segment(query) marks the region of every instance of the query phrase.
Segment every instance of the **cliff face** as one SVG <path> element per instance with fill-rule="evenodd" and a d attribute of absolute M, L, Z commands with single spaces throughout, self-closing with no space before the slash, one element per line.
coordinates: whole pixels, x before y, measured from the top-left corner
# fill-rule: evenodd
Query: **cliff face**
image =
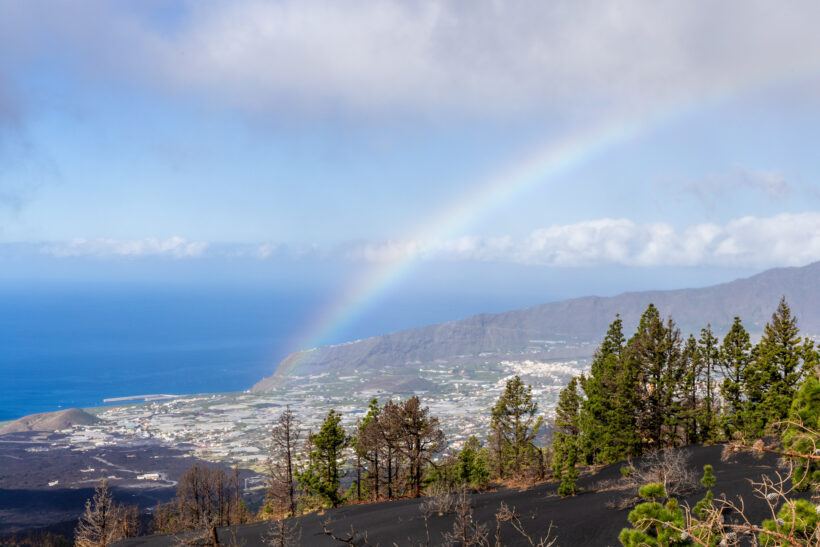
<path fill-rule="evenodd" d="M 740 316 L 750 333 L 759 334 L 782 296 L 786 297 L 798 319 L 803 334 L 820 335 L 820 262 L 803 267 L 773 269 L 751 277 L 705 288 L 625 293 L 614 297 L 587 297 L 540 305 L 532 308 L 497 314 L 483 314 L 460 320 L 383 335 L 336 346 L 328 346 L 291 354 L 278 365 L 276 373 L 253 386 L 252 392 L 264 392 L 291 376 L 328 372 L 332 374 L 364 373 L 388 368 L 400 375 L 402 365 L 415 367 L 437 361 L 480 359 L 495 360 L 519 356 L 552 359 L 589 357 L 616 313 L 624 319 L 626 334 L 633 330 L 648 303 L 654 303 L 664 315 L 671 315 L 684 333 L 697 333 L 708 321 L 717 333 L 725 333 L 735 316 Z"/>

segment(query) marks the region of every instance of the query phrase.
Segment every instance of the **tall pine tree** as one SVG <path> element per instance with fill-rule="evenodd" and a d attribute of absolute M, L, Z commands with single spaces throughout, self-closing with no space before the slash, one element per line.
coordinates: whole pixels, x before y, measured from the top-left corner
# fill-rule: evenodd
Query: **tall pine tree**
<path fill-rule="evenodd" d="M 560 393 L 556 411 L 553 440 L 553 473 L 560 482 L 558 492 L 560 496 L 574 495 L 576 491 L 577 469 L 579 446 L 579 413 L 581 402 L 577 387 L 579 382 L 574 377 Z"/>
<path fill-rule="evenodd" d="M 491 423 L 492 435 L 495 441 L 493 445 L 497 452 L 494 456 L 498 459 L 501 478 L 510 473 L 514 476 L 519 475 L 534 452 L 533 442 L 539 431 L 542 424 L 543 418 L 537 415 L 538 409 L 537 402 L 533 399 L 531 386 L 525 386 L 520 377 L 516 376 L 506 382 L 505 390 L 493 407 Z"/>
<path fill-rule="evenodd" d="M 619 376 L 622 371 L 621 363 L 625 341 L 622 330 L 623 326 L 619 315 L 610 325 L 605 338 L 595 354 L 588 376 L 581 376 L 579 380 L 585 396 L 581 406 L 580 419 L 583 435 L 580 439 L 579 449 L 584 460 L 588 463 L 610 463 L 628 456 L 627 446 L 631 443 L 623 438 L 625 429 L 634 432 L 634 428 L 630 428 L 630 420 L 625 419 L 629 414 L 619 413 L 619 399 L 613 395 L 619 390 Z"/>
<path fill-rule="evenodd" d="M 319 432 L 308 436 L 309 451 L 307 468 L 298 475 L 298 480 L 308 494 L 317 496 L 333 507 L 337 507 L 342 501 L 340 490 L 341 467 L 343 463 L 343 451 L 348 445 L 349 439 L 341 423 L 341 415 L 334 410 L 330 410 Z"/>
<path fill-rule="evenodd" d="M 698 382 L 703 366 L 702 356 L 698 346 L 698 340 L 691 334 L 687 340 L 682 352 L 682 359 L 684 370 L 679 393 L 682 415 L 685 443 L 690 444 L 700 442 L 701 436 L 699 413 L 699 405 Z"/>
<path fill-rule="evenodd" d="M 702 367 L 700 380 L 704 393 L 703 401 L 699 413 L 699 427 L 702 441 L 714 440 L 716 424 L 715 393 L 715 373 L 720 358 L 719 343 L 712 330 L 711 325 L 707 325 L 707 327 L 701 330 L 701 335 L 698 341 L 698 348 Z"/>
<path fill-rule="evenodd" d="M 750 337 L 739 317 L 735 317 L 732 326 L 724 338 L 720 350 L 720 370 L 724 378 L 720 390 L 726 405 L 726 410 L 723 420 L 723 427 L 725 435 L 730 438 L 735 433 L 743 430 L 742 418 L 744 406 L 744 394 L 747 389 L 745 384 L 747 375 L 747 369 L 751 360 L 751 346 Z"/>
<path fill-rule="evenodd" d="M 754 352 L 754 357 L 747 371 L 746 387 L 747 403 L 744 419 L 748 436 L 761 437 L 766 431 L 767 426 L 783 420 L 787 417 L 793 397 L 802 377 L 804 350 L 797 325 L 797 321 L 783 297 L 769 323 L 765 326 L 763 335 Z"/>
<path fill-rule="evenodd" d="M 680 333 L 671 319 L 664 323 L 657 308 L 651 303 L 641 317 L 637 331 L 628 343 L 627 356 L 631 367 L 638 371 L 638 387 L 640 398 L 638 425 L 642 444 L 653 448 L 676 444 L 678 423 L 680 415 L 677 400 L 675 396 L 684 373 Z"/>
<path fill-rule="evenodd" d="M 382 442 L 382 437 L 378 421 L 381 410 L 377 399 L 373 398 L 369 403 L 367 415 L 357 424 L 356 435 L 352 442 L 359 463 L 363 461 L 366 468 L 366 477 L 357 476 L 357 497 L 361 498 L 361 480 L 368 480 L 368 491 L 374 501 L 380 498 L 380 471 Z"/>

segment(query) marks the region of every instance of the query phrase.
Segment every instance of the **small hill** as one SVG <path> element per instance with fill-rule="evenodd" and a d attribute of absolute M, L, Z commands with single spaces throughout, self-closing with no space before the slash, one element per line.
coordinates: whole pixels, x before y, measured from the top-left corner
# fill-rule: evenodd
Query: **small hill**
<path fill-rule="evenodd" d="M 671 315 L 684 334 L 697 333 L 709 322 L 719 336 L 726 332 L 735 316 L 740 316 L 752 335 L 760 334 L 782 296 L 786 297 L 798 319 L 801 330 L 806 335 L 820 335 L 820 261 L 803 267 L 771 269 L 751 277 L 708 287 L 676 290 L 632 292 L 610 297 L 586 297 L 544 304 L 526 309 L 494 314 L 483 314 L 463 319 L 290 354 L 279 364 L 274 375 L 261 380 L 251 390 L 255 392 L 266 392 L 292 376 L 326 373 L 338 375 L 378 373 L 378 377 L 385 377 L 385 370 L 390 368 L 390 375 L 416 374 L 419 368 L 429 363 L 458 361 L 470 367 L 470 361 L 486 363 L 518 358 L 549 360 L 586 358 L 590 356 L 616 314 L 621 314 L 627 334 L 634 328 L 648 303 L 654 303 L 664 315 Z"/>
<path fill-rule="evenodd" d="M 74 408 L 59 411 L 46 413 L 32 414 L 0 426 L 0 435 L 11 433 L 27 432 L 32 431 L 45 431 L 50 432 L 68 428 L 75 425 L 90 425 L 101 421 L 97 417 L 81 409 Z"/>

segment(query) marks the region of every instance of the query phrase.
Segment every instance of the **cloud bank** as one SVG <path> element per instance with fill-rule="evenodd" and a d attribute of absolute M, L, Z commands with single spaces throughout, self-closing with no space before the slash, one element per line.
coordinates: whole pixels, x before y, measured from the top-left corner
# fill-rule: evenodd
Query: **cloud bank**
<path fill-rule="evenodd" d="M 565 267 L 600 265 L 651 266 L 746 266 L 760 267 L 800 265 L 820 260 L 820 213 L 810 212 L 798 214 L 782 214 L 770 217 L 741 217 L 725 224 L 701 223 L 678 229 L 667 223 L 637 223 L 628 219 L 606 218 L 546 227 L 532 231 L 528 237 L 518 240 L 507 237 L 486 238 L 468 237 L 436 242 L 398 241 L 364 244 L 348 252 L 352 259 L 378 262 L 416 259 L 423 260 L 476 260 Z"/>
<path fill-rule="evenodd" d="M 254 260 L 343 260 L 364 263 L 377 263 L 407 261 L 481 261 L 559 267 L 618 265 L 639 267 L 686 266 L 765 267 L 803 265 L 820 259 L 820 211 L 767 217 L 744 216 L 722 224 L 704 223 L 678 228 L 666 223 L 639 223 L 623 218 L 603 218 L 568 224 L 558 224 L 534 230 L 525 238 L 468 236 L 438 241 L 403 240 L 346 244 L 333 248 L 310 246 L 300 248 L 269 242 L 257 244 L 211 244 L 175 236 L 165 239 L 151 238 L 130 240 L 108 239 L 77 239 L 67 242 L 40 245 L 39 252 L 55 257 L 140 258 L 163 257 L 177 259 L 212 258 Z"/>
<path fill-rule="evenodd" d="M 128 240 L 104 238 L 88 239 L 78 238 L 65 243 L 55 243 L 42 246 L 41 252 L 56 257 L 92 257 L 105 258 L 109 257 L 140 258 L 146 257 L 195 258 L 203 256 L 208 247 L 208 243 L 202 242 L 190 241 L 179 236 L 174 236 L 165 239 L 149 238 Z"/>
<path fill-rule="evenodd" d="M 31 0 L 0 3 L 0 66 L 18 65 L 33 57 L 52 57 L 74 63 L 92 80 L 117 78 L 165 92 L 193 95 L 254 112 L 347 112 L 377 114 L 403 112 L 454 112 L 485 116 L 541 112 L 555 115 L 575 109 L 601 111 L 632 109 L 778 82 L 814 73 L 820 65 L 820 33 L 816 33 L 820 4 L 806 0 L 790 4 L 788 9 L 762 0 L 715 2 L 630 1 L 606 3 L 578 0 L 499 2 L 488 0 L 465 2 L 358 0 L 350 3 L 331 0 L 233 0 L 178 3 L 179 10 L 156 11 L 160 3 L 62 2 Z"/>

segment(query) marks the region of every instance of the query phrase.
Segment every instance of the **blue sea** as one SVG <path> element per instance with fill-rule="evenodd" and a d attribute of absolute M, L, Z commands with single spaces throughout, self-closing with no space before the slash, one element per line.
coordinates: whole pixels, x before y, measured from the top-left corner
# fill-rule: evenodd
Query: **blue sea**
<path fill-rule="evenodd" d="M 328 291 L 261 288 L 106 287 L 84 285 L 74 286 L 0 288 L 0 422 L 31 413 L 101 405 L 106 398 L 159 393 L 182 394 L 244 390 L 271 373 L 281 358 L 294 349 L 299 335 L 334 295 Z M 487 298 L 415 294 L 378 303 L 358 321 L 323 342 L 337 342 L 508 307 L 504 302 L 486 302 Z"/>
<path fill-rule="evenodd" d="M 0 317 L 0 421 L 31 413 L 70 407 L 100 405 L 104 398 L 154 393 L 187 393 L 243 390 L 271 371 L 287 350 L 296 331 L 316 304 L 311 295 L 265 290 L 202 290 L 139 288 L 104 288 L 85 286 L 3 290 Z"/>

